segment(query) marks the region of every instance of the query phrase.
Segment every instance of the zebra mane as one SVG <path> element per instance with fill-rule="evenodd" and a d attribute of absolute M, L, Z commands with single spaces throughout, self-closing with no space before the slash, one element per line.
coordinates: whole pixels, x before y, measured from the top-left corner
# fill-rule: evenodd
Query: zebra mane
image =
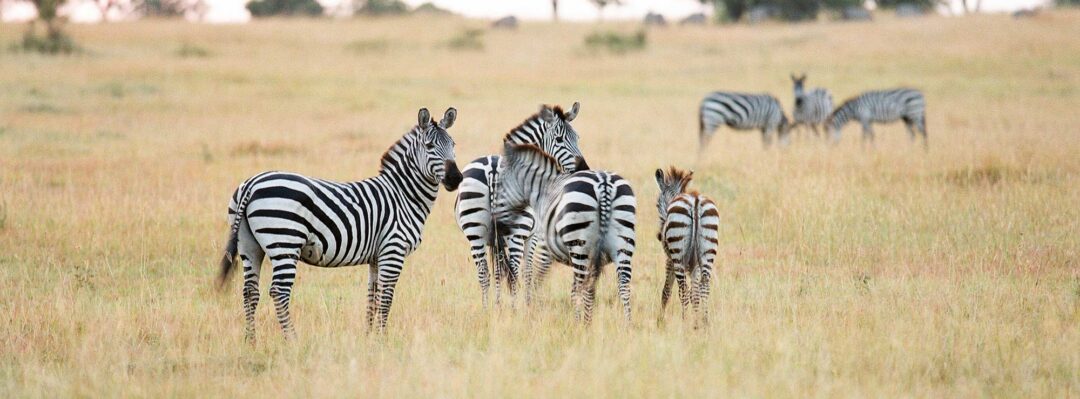
<path fill-rule="evenodd" d="M 544 151 L 538 146 L 534 144 L 505 144 L 504 155 L 510 163 L 515 164 L 523 161 L 531 163 L 535 159 L 539 161 L 540 166 L 546 169 L 556 170 L 559 174 L 566 172 L 555 158 Z"/>
<path fill-rule="evenodd" d="M 686 187 L 688 186 L 692 179 L 693 172 L 679 169 L 674 166 L 670 166 L 668 171 L 664 177 L 664 185 L 671 187 L 679 185 L 679 193 L 686 192 Z"/>
<path fill-rule="evenodd" d="M 388 166 L 397 163 L 396 160 L 402 156 L 394 154 L 404 154 L 408 148 L 412 146 L 415 139 L 419 137 L 420 131 L 419 125 L 412 128 L 386 150 L 382 155 L 380 159 L 380 173 L 386 170 Z"/>
<path fill-rule="evenodd" d="M 527 127 L 533 123 L 540 120 L 542 115 L 538 112 L 527 118 L 517 126 L 509 131 L 503 138 L 504 143 L 509 143 L 515 132 L 526 130 Z M 549 105 L 543 105 L 553 110 L 554 114 L 561 120 L 566 120 L 566 114 L 562 107 L 558 105 L 551 106 Z M 530 144 L 528 143 L 515 143 L 518 144 Z"/>

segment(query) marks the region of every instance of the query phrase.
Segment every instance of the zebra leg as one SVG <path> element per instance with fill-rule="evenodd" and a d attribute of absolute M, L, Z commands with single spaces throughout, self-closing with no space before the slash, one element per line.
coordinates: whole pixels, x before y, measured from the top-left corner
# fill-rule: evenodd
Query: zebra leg
<path fill-rule="evenodd" d="M 924 150 L 928 150 L 928 137 L 927 133 L 925 115 L 918 117 L 916 124 L 919 132 L 923 138 L 923 142 Z"/>
<path fill-rule="evenodd" d="M 701 309 L 700 286 L 701 272 L 701 268 L 699 267 L 694 269 L 694 271 L 690 273 L 690 300 L 692 304 L 695 323 L 695 329 L 698 325 L 697 316 L 700 315 Z"/>
<path fill-rule="evenodd" d="M 286 340 L 295 340 L 296 334 L 291 319 L 289 309 L 291 298 L 291 292 L 296 273 L 296 264 L 299 257 L 298 253 L 281 253 L 270 256 L 273 267 L 273 274 L 269 293 L 275 305 L 276 315 L 284 334 Z"/>
<path fill-rule="evenodd" d="M 368 332 L 372 331 L 375 324 L 375 318 L 379 303 L 378 278 L 378 268 L 376 264 L 369 264 L 368 296 L 367 309 L 367 322 Z"/>
<path fill-rule="evenodd" d="M 623 306 L 624 316 L 628 325 L 631 321 L 631 286 L 630 286 L 632 275 L 632 252 L 625 249 L 619 249 L 614 257 L 616 264 L 616 275 L 619 295 Z M 592 284 L 594 292 L 595 290 L 596 282 Z M 599 274 L 599 269 L 594 273 Z"/>
<path fill-rule="evenodd" d="M 710 287 L 712 271 L 712 262 L 702 263 L 701 268 L 699 287 L 698 286 L 701 305 L 701 317 L 700 319 L 703 326 L 708 326 L 709 303 Z"/>
<path fill-rule="evenodd" d="M 690 303 L 690 294 L 686 275 L 684 270 L 676 265 L 675 272 L 675 276 L 678 287 L 682 311 L 682 317 L 685 319 Z"/>
<path fill-rule="evenodd" d="M 587 270 L 588 274 L 578 291 L 582 291 L 582 299 L 584 311 L 584 323 L 586 326 L 591 325 L 593 308 L 595 303 L 596 289 L 599 278 L 599 267 L 595 267 L 594 270 Z"/>
<path fill-rule="evenodd" d="M 243 284 L 242 293 L 245 323 L 245 340 L 250 343 L 255 343 L 255 315 L 260 299 L 259 282 L 261 266 L 265 256 L 263 249 L 255 239 L 247 223 L 242 221 L 238 233 L 238 241 L 239 256 L 243 264 Z"/>
<path fill-rule="evenodd" d="M 522 260 L 525 255 L 525 251 L 526 243 L 531 239 L 534 222 L 533 217 L 527 213 L 522 213 L 516 217 L 510 227 L 509 238 L 506 243 L 508 258 L 507 267 L 508 286 L 511 296 L 515 296 L 520 273 L 520 268 Z"/>
<path fill-rule="evenodd" d="M 472 255 L 474 263 L 476 266 L 478 279 L 482 294 L 482 304 L 485 309 L 488 307 L 488 289 L 490 284 L 486 254 L 487 246 L 482 244 L 478 247 L 476 246 L 472 247 Z"/>
<path fill-rule="evenodd" d="M 813 123 L 809 123 L 808 125 L 812 131 L 815 138 L 820 137 L 818 124 Z"/>
<path fill-rule="evenodd" d="M 661 307 L 658 319 L 658 323 L 662 323 L 664 319 L 666 306 L 669 301 L 671 293 L 671 289 L 674 282 L 674 267 L 670 257 L 666 263 L 666 275 L 662 290 Z"/>
<path fill-rule="evenodd" d="M 763 128 L 762 130 L 761 128 L 763 147 L 765 149 L 770 149 L 772 142 L 772 137 L 773 133 L 771 129 Z"/>
<path fill-rule="evenodd" d="M 584 289 L 589 272 L 587 262 L 589 261 L 588 256 L 588 252 L 583 246 L 576 246 L 569 249 L 569 253 L 574 275 L 571 292 L 571 302 L 574 308 L 575 320 L 582 321 L 582 309 L 584 297 Z"/>
<path fill-rule="evenodd" d="M 916 133 L 913 124 L 914 123 L 910 118 L 904 117 L 903 119 L 906 129 L 909 134 L 909 137 L 912 144 L 914 144 L 916 140 Z"/>
<path fill-rule="evenodd" d="M 870 122 L 862 122 L 863 136 L 863 142 L 864 146 L 869 145 L 872 149 L 874 146 L 874 133 Z"/>
<path fill-rule="evenodd" d="M 400 276 L 403 267 L 404 257 L 400 253 L 391 251 L 380 256 L 378 262 L 379 306 L 379 315 L 378 328 L 380 332 L 385 332 L 389 314 L 392 303 L 396 285 Z"/>

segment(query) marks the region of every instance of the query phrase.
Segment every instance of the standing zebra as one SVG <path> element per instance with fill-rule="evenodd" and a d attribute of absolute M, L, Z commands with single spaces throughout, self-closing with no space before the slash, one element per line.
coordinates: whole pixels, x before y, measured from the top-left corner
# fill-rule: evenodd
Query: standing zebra
<path fill-rule="evenodd" d="M 846 101 L 828 116 L 825 123 L 834 143 L 839 141 L 841 127 L 850 121 L 857 121 L 862 125 L 863 133 L 863 142 L 873 145 L 874 135 L 871 123 L 889 123 L 900 119 L 904 122 L 913 143 L 916 139 L 916 131 L 922 136 L 924 148 L 928 148 L 928 140 L 925 122 L 925 100 L 923 95 L 919 90 L 904 88 L 891 89 L 867 92 Z"/>
<path fill-rule="evenodd" d="M 696 192 L 687 192 L 686 188 L 692 178 L 693 172 L 686 172 L 672 167 L 666 175 L 661 169 L 656 169 L 655 176 L 659 189 L 657 207 L 660 218 L 660 230 L 657 237 L 663 245 L 667 257 L 666 276 L 662 292 L 661 310 L 659 320 L 663 321 L 664 311 L 669 300 L 673 281 L 677 281 L 684 314 L 691 301 L 696 313 L 700 314 L 700 322 L 708 324 L 708 307 L 709 285 L 713 271 L 713 264 L 717 254 L 718 240 L 719 213 L 712 200 Z M 691 276 L 689 289 L 686 282 L 686 275 Z"/>
<path fill-rule="evenodd" d="M 591 323 L 596 286 L 602 267 L 609 263 L 616 263 L 616 278 L 626 320 L 630 322 L 631 312 L 630 301 L 631 261 L 635 246 L 635 198 L 628 181 L 613 173 L 602 171 L 589 171 L 565 172 L 557 160 L 535 145 L 506 146 L 499 189 L 500 205 L 509 209 L 533 208 L 538 221 L 530 243 L 530 253 L 535 251 L 542 257 L 572 266 L 574 275 L 572 299 L 575 305 L 575 317 L 580 320 L 583 307 L 585 324 Z M 527 256 L 524 272 L 526 291 L 534 289 L 536 282 L 532 277 L 531 256 Z"/>
<path fill-rule="evenodd" d="M 245 180 L 234 193 L 229 208 L 231 229 L 220 271 L 219 282 L 224 285 L 235 266 L 235 257 L 239 254 L 244 270 L 243 297 L 247 340 L 254 341 L 254 316 L 259 300 L 259 276 L 263 256 L 269 256 L 273 269 L 269 293 L 275 304 L 277 316 L 287 340 L 296 337 L 288 309 L 298 260 L 320 268 L 369 264 L 369 273 L 367 322 L 371 329 L 378 311 L 378 329 L 385 328 L 396 285 L 406 257 L 420 245 L 423 228 L 437 195 L 440 182 L 447 190 L 454 191 L 462 179 L 454 158 L 454 142 L 446 130 L 455 122 L 456 110 L 451 107 L 437 124 L 426 109 L 419 109 L 418 124 L 386 151 L 381 160 L 381 167 L 377 176 L 356 182 L 338 183 L 283 172 L 266 172 Z"/>
<path fill-rule="evenodd" d="M 498 304 L 500 292 L 500 281 L 505 277 L 512 294 L 515 289 L 519 263 L 522 257 L 525 241 L 532 230 L 534 222 L 529 210 L 523 209 L 501 215 L 496 223 L 495 200 L 499 175 L 500 156 L 490 155 L 475 160 L 465 166 L 462 171 L 464 178 L 460 187 L 455 208 L 458 225 L 470 243 L 471 256 L 477 268 L 478 278 L 481 287 L 483 304 L 487 305 L 489 281 L 487 254 L 491 252 L 492 269 L 495 279 L 495 299 Z M 542 106 L 539 112 L 529 118 L 505 135 L 503 145 L 534 144 L 553 157 L 566 170 L 572 171 L 579 166 L 587 168 L 578 145 L 578 135 L 570 123 L 578 114 L 580 106 L 576 101 L 567 113 L 560 107 Z M 509 251 L 509 263 L 505 253 Z"/>
<path fill-rule="evenodd" d="M 773 135 L 777 134 L 782 145 L 786 145 L 790 126 L 788 121 L 778 100 L 769 94 L 750 94 L 718 91 L 709 94 L 702 100 L 699 110 L 699 136 L 700 150 L 704 150 L 709 140 L 719 126 L 726 125 L 737 130 L 746 130 L 761 129 L 763 143 L 766 148 L 771 144 Z"/>
<path fill-rule="evenodd" d="M 794 86 L 793 88 L 795 100 L 795 106 L 793 112 L 793 127 L 802 124 L 810 127 L 816 137 L 819 135 L 819 126 L 824 127 L 824 123 L 827 117 L 833 108 L 833 100 L 831 94 L 828 90 L 821 88 L 815 88 L 808 92 L 804 91 L 804 84 L 807 77 L 805 72 L 800 78 L 793 74 L 791 76 Z"/>

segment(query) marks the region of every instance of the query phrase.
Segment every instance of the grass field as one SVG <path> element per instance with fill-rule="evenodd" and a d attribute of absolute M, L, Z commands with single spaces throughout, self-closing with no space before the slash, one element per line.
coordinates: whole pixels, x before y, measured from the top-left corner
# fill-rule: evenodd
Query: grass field
<path fill-rule="evenodd" d="M 465 28 L 485 27 L 484 22 L 449 19 L 269 21 L 243 26 L 200 26 L 169 20 L 70 28 L 84 54 L 57 58 L 7 52 L 0 54 L 0 243 L 0 397 L 141 396 L 535 397 L 1080 397 L 1080 12 L 1058 11 L 1023 20 L 994 16 L 877 21 L 873 23 L 671 28 L 650 31 L 646 49 L 622 55 L 594 54 L 583 46 L 585 36 L 599 28 L 630 32 L 633 26 L 526 24 L 515 32 L 486 32 L 480 49 L 450 45 Z M 407 261 L 385 337 L 367 332 L 364 325 L 366 270 L 301 268 L 292 305 L 300 340 L 286 345 L 265 295 L 257 316 L 259 342 L 244 345 L 238 280 L 223 294 L 212 287 L 225 236 L 227 199 L 239 182 L 258 171 L 281 169 L 344 181 L 373 175 L 379 155 L 413 124 L 418 107 L 460 109 L 455 136 L 459 164 L 501 148 L 501 136 L 544 103 L 583 103 L 576 125 L 591 166 L 618 171 L 633 182 L 639 200 L 638 252 L 634 259 L 634 322 L 623 324 L 610 270 L 601 281 L 595 322 L 589 329 L 574 324 L 568 303 L 569 273 L 560 266 L 543 289 L 541 304 L 484 310 L 465 240 L 452 220 L 453 194 L 442 192 L 425 231 L 424 244 Z M 838 101 L 864 90 L 904 84 L 927 93 L 930 149 L 910 144 L 902 125 L 879 127 L 876 150 L 860 149 L 857 126 L 849 126 L 839 147 L 831 148 L 805 132 L 784 151 L 762 151 L 759 135 L 721 130 L 703 158 L 696 163 L 696 105 L 705 92 L 718 89 L 772 92 L 791 110 L 790 72 L 808 71 L 810 86 L 828 86 Z M 671 306 L 667 325 L 656 325 L 664 262 L 656 236 L 654 168 L 673 164 L 697 170 L 693 186 L 716 199 L 724 220 L 708 329 L 695 331 Z M 17 42 L 23 27 L 2 25 L 0 43 Z"/>

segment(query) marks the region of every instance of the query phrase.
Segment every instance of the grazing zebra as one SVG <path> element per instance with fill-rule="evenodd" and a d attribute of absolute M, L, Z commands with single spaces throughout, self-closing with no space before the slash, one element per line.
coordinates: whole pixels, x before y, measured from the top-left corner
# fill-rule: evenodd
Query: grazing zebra
<path fill-rule="evenodd" d="M 761 129 L 763 143 L 766 148 L 771 144 L 773 135 L 778 134 L 782 146 L 787 144 L 790 125 L 778 100 L 773 96 L 766 94 L 751 94 L 728 92 L 712 92 L 702 100 L 699 110 L 699 137 L 700 149 L 704 150 L 715 131 L 720 125 L 726 125 L 737 130 Z"/>
<path fill-rule="evenodd" d="M 912 142 L 916 141 L 916 132 L 922 136 L 924 148 L 928 148 L 928 140 L 925 122 L 925 100 L 923 95 L 919 90 L 904 88 L 891 89 L 867 92 L 847 100 L 829 115 L 825 123 L 834 143 L 839 141 L 841 127 L 850 121 L 857 121 L 862 125 L 863 133 L 863 142 L 873 145 L 874 135 L 871 123 L 889 123 L 901 119 L 905 124 Z"/>
<path fill-rule="evenodd" d="M 505 278 L 512 294 L 515 290 L 518 268 L 526 240 L 534 222 L 529 210 L 525 209 L 500 215 L 496 222 L 495 188 L 498 181 L 500 157 L 495 154 L 476 159 L 463 168 L 462 173 L 464 178 L 460 187 L 455 208 L 458 225 L 470 243 L 471 256 L 477 268 L 478 278 L 481 287 L 483 304 L 487 306 L 489 282 L 487 254 L 491 253 L 492 269 L 495 279 L 495 302 L 499 301 L 500 281 Z M 576 101 L 567 113 L 560 107 L 542 106 L 539 112 L 529 118 L 505 135 L 503 144 L 535 144 L 546 153 L 554 157 L 564 169 L 572 171 L 580 165 L 587 168 L 578 145 L 578 135 L 570 123 L 578 114 L 580 106 Z M 505 257 L 509 251 L 509 262 Z"/>
<path fill-rule="evenodd" d="M 535 145 L 506 146 L 499 188 L 500 206 L 515 209 L 533 208 L 538 221 L 530 241 L 530 252 L 536 252 L 544 259 L 557 261 L 572 266 L 574 274 L 572 297 L 575 307 L 575 317 L 580 320 L 584 309 L 584 323 L 591 323 L 596 286 L 602 267 L 609 263 L 616 263 L 616 278 L 626 320 L 630 321 L 631 312 L 630 301 L 631 261 L 635 246 L 635 198 L 628 181 L 613 173 L 602 171 L 580 171 L 568 173 L 563 170 L 557 160 Z M 534 289 L 539 278 L 534 280 L 532 275 L 531 256 L 527 256 L 523 275 L 527 292 Z"/>
<path fill-rule="evenodd" d="M 462 179 L 454 160 L 454 142 L 446 130 L 455 122 L 456 110 L 451 107 L 437 124 L 426 109 L 420 109 L 416 125 L 382 155 L 380 171 L 377 176 L 356 182 L 338 183 L 283 172 L 264 172 L 244 181 L 233 194 L 229 209 L 231 229 L 220 271 L 219 282 L 224 285 L 235 266 L 235 257 L 239 254 L 244 270 L 243 297 L 247 340 L 254 341 L 254 316 L 259 300 L 259 276 L 263 256 L 269 256 L 273 269 L 269 293 L 275 305 L 277 317 L 287 339 L 296 337 L 288 309 L 298 260 L 320 268 L 369 264 L 369 272 L 367 321 L 370 329 L 378 312 L 378 329 L 385 328 L 396 285 L 406 257 L 420 245 L 423 228 L 437 195 L 440 182 L 447 190 L 454 191 Z"/>
<path fill-rule="evenodd" d="M 657 207 L 660 218 L 660 228 L 657 238 L 662 244 L 667 255 L 666 276 L 662 293 L 661 310 L 659 320 L 663 321 L 664 311 L 669 300 L 673 281 L 677 281 L 684 314 L 691 301 L 696 313 L 700 314 L 699 322 L 708 324 L 708 307 L 709 285 L 713 270 L 713 264 L 717 254 L 718 240 L 719 212 L 712 200 L 696 192 L 687 192 L 686 188 L 692 178 L 693 172 L 686 172 L 673 167 L 666 174 L 660 169 L 656 169 L 655 176 L 659 189 Z M 686 275 L 691 276 L 689 289 L 686 282 Z"/>
<path fill-rule="evenodd" d="M 815 136 L 819 136 L 819 126 L 824 127 L 824 123 L 827 117 L 833 108 L 833 100 L 831 94 L 828 90 L 821 88 L 816 88 L 808 92 L 804 92 L 804 84 L 807 77 L 805 72 L 800 78 L 793 74 L 791 76 L 794 86 L 795 106 L 793 112 L 793 120 L 792 127 L 800 125 L 805 125 L 810 127 Z"/>

